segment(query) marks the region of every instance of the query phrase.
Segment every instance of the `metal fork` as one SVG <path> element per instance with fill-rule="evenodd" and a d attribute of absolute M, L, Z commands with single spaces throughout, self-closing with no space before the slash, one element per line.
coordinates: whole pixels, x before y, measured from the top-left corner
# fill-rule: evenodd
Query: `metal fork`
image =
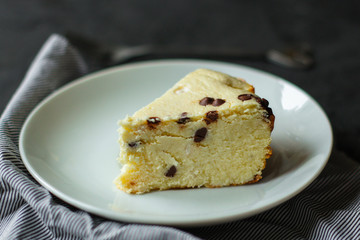
<path fill-rule="evenodd" d="M 239 59 L 248 60 L 265 61 L 284 67 L 292 69 L 301 69 L 303 70 L 311 68 L 315 63 L 312 51 L 308 44 L 299 44 L 279 49 L 270 49 L 262 51 L 246 51 L 240 48 L 209 47 L 201 46 L 191 46 L 187 47 L 171 46 L 146 45 L 132 46 L 114 46 L 104 45 L 74 33 L 67 33 L 65 35 L 69 41 L 83 53 L 97 59 L 101 59 L 106 67 L 127 62 L 142 57 L 160 57 L 167 58 L 171 57 L 184 58 L 197 58 L 224 59 L 235 60 Z"/>

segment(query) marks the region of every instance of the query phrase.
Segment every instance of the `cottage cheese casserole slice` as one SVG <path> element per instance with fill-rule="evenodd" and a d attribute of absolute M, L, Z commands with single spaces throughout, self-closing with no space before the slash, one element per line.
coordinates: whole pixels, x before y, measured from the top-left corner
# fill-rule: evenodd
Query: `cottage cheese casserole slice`
<path fill-rule="evenodd" d="M 139 194 L 155 190 L 163 190 L 177 188 L 220 187 L 234 185 L 240 185 L 259 181 L 267 160 L 271 155 L 270 141 L 275 118 L 267 100 L 255 95 L 254 87 L 243 80 L 223 73 L 205 69 L 199 69 L 190 73 L 177 83 L 162 96 L 138 111 L 132 116 L 120 121 L 119 133 L 120 153 L 119 160 L 122 165 L 121 175 L 114 180 L 118 188 L 128 193 Z"/>

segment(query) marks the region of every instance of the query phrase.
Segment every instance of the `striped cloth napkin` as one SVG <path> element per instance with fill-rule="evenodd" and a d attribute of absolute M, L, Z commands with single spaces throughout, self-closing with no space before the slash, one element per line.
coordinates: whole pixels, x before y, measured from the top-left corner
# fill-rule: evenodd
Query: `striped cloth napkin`
<path fill-rule="evenodd" d="M 58 35 L 52 35 L 47 41 L 35 59 L 24 79 L 0 118 L 0 239 L 200 239 L 356 239 L 360 239 L 360 169 L 359 164 L 348 158 L 345 154 L 335 150 L 328 164 L 322 173 L 313 183 L 297 196 L 275 208 L 249 218 L 219 225 L 191 228 L 178 228 L 163 226 L 132 224 L 112 221 L 95 216 L 71 206 L 52 195 L 43 187 L 36 182 L 27 171 L 20 157 L 18 146 L 19 132 L 26 117 L 39 102 L 52 92 L 69 81 L 79 77 L 87 72 L 87 67 L 76 49 L 70 46 L 66 39 Z"/>

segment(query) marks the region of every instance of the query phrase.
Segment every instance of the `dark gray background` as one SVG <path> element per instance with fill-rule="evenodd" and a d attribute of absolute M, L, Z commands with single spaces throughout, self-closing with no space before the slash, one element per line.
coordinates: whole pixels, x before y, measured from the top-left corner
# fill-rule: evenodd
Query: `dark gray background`
<path fill-rule="evenodd" d="M 74 31 L 107 44 L 124 44 L 133 45 L 145 43 L 188 45 L 193 44 L 215 45 L 248 49 L 262 49 L 281 46 L 290 42 L 309 42 L 314 48 L 317 61 L 316 67 L 307 71 L 289 70 L 263 62 L 236 60 L 231 61 L 267 71 L 280 76 L 304 89 L 319 102 L 330 118 L 334 130 L 335 147 L 344 151 L 355 160 L 360 161 L 360 106 L 360 97 L 358 93 L 360 88 L 360 1 L 298 1 L 294 0 L 260 1 L 249 1 L 227 0 L 223 1 L 207 0 L 158 1 L 136 0 L 102 1 L 68 0 L 60 1 L 52 0 L 12 1 L 0 0 L 0 113 L 4 110 L 7 103 L 22 79 L 29 65 L 43 43 L 51 33 L 64 33 L 68 31 Z"/>

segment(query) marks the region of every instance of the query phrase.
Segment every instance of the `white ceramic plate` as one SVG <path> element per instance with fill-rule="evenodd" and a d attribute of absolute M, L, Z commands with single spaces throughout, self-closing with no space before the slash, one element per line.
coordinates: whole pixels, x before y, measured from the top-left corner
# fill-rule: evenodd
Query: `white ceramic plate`
<path fill-rule="evenodd" d="M 26 167 L 36 180 L 59 198 L 79 208 L 104 217 L 121 221 L 184 226 L 212 224 L 243 218 L 265 211 L 293 197 L 313 181 L 325 166 L 332 147 L 332 130 L 326 115 L 316 102 L 303 91 L 292 84 L 276 76 L 243 66 L 232 64 L 208 61 L 173 60 L 139 63 L 110 69 L 86 76 L 65 86 L 44 100 L 29 116 L 23 127 L 20 138 L 20 152 Z M 276 117 L 272 146 L 274 155 L 269 160 L 261 181 L 251 185 L 213 189 L 196 189 L 157 191 L 142 195 L 130 195 L 116 189 L 113 184 L 113 180 L 121 171 L 116 159 L 119 152 L 117 140 L 117 121 L 154 100 L 184 76 L 197 68 L 207 68 L 224 72 L 234 76 L 242 77 L 255 86 L 257 94 L 269 100 Z"/>

